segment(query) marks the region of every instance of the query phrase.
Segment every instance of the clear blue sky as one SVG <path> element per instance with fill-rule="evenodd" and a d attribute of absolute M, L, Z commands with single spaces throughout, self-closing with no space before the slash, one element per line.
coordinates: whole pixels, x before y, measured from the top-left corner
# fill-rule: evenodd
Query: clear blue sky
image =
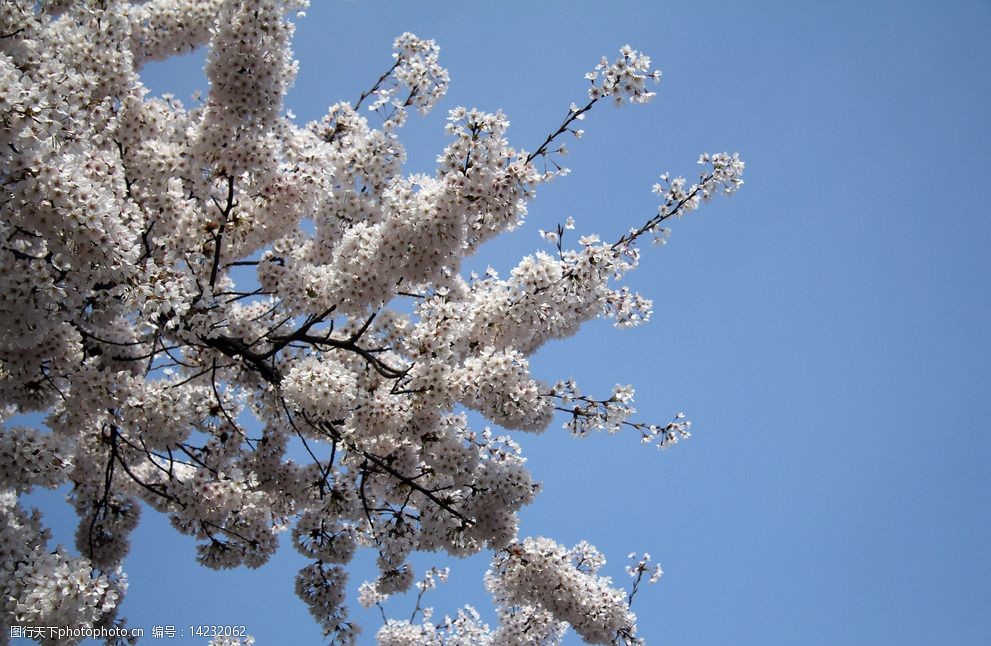
<path fill-rule="evenodd" d="M 660 583 L 644 590 L 634 605 L 648 643 L 688 645 L 987 644 L 991 638 L 991 422 L 991 229 L 986 158 L 991 150 L 991 2 L 624 2 L 348 2 L 319 0 L 297 28 L 300 74 L 288 102 L 301 121 L 319 118 L 330 103 L 356 98 L 390 63 L 391 40 L 404 30 L 437 40 L 452 81 L 447 99 L 427 119 L 413 117 L 404 135 L 411 171 L 429 171 L 446 140 L 441 129 L 446 110 L 461 105 L 508 113 L 510 142 L 533 150 L 585 91 L 584 73 L 626 43 L 649 53 L 665 74 L 654 103 L 645 107 L 595 108 L 585 123 L 586 137 L 569 145 L 572 175 L 540 190 L 524 228 L 483 248 L 479 262 L 504 270 L 541 244 L 536 232 L 574 216 L 579 231 L 613 238 L 651 215 L 657 202 L 649 189 L 661 171 L 691 175 L 698 152 L 739 151 L 747 161 L 746 187 L 676 223 L 669 246 L 651 247 L 629 283 L 656 301 L 653 323 L 630 332 L 593 322 L 576 338 L 545 347 L 534 361 L 536 374 L 548 381 L 572 375 L 589 393 L 607 393 L 615 382 L 636 384 L 641 418 L 660 421 L 683 409 L 695 423 L 693 439 L 662 454 L 623 435 L 572 440 L 560 429 L 522 440 L 544 494 L 523 514 L 522 535 L 549 535 L 569 545 L 585 537 L 610 556 L 609 573 L 620 579 L 627 552 L 647 549 L 667 572 Z M 319 643 L 319 631 L 291 590 L 301 560 L 288 548 L 261 571 L 210 572 L 195 566 L 192 543 L 176 536 L 165 521 L 146 510 L 127 564 L 132 586 L 123 608 L 132 625 L 245 624 L 261 645 Z M 485 558 L 468 562 L 428 599 L 440 617 L 468 601 L 490 613 L 482 582 Z M 201 58 L 150 67 L 144 78 L 153 91 L 188 96 L 201 83 Z M 369 643 L 380 621 L 353 605 Z M 63 541 L 71 543 L 71 529 L 52 511 Z M 410 603 L 396 603 L 394 616 L 408 615 Z"/>

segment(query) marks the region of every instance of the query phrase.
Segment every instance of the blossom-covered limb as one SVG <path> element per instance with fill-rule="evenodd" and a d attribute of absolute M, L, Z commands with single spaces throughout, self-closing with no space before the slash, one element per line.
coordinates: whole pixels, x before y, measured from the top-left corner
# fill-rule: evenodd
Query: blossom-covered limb
<path fill-rule="evenodd" d="M 470 607 L 434 625 L 420 603 L 406 622 L 387 621 L 377 636 L 382 643 L 558 643 L 569 625 L 588 641 L 635 640 L 635 620 L 618 592 L 598 572 L 603 559 L 587 544 L 565 549 L 546 539 L 519 539 L 518 512 L 539 493 L 518 443 L 498 429 L 470 427 L 467 409 L 505 430 L 543 432 L 562 411 L 574 433 L 630 427 L 663 446 L 689 433 L 681 418 L 656 426 L 630 421 L 632 389 L 620 386 L 607 399 L 585 396 L 569 381 L 550 387 L 533 374 L 529 357 L 551 339 L 570 337 L 585 322 L 604 315 L 623 327 L 645 323 L 653 305 L 616 282 L 639 261 L 638 239 L 720 191 L 739 188 L 743 162 L 724 154 L 702 157 L 707 169 L 692 188 L 679 178 L 658 189 L 665 200 L 657 215 L 611 245 L 591 233 L 569 248 L 561 241 L 573 222 L 543 236 L 556 248 L 527 255 L 502 279 L 494 270 L 463 277 L 462 262 L 493 237 L 522 225 L 538 186 L 565 172 L 553 157 L 566 153 L 562 140 L 601 99 L 643 104 L 652 98 L 650 59 L 627 46 L 589 74 L 589 102 L 573 109 L 531 154 L 509 144 L 506 114 L 452 108 L 434 174 L 404 175 L 399 129 L 411 109 L 427 112 L 443 97 L 449 82 L 435 43 L 407 33 L 396 39 L 394 64 L 354 103 L 334 103 L 321 121 L 299 126 L 282 104 L 297 69 L 290 46 L 297 0 L 152 0 L 140 3 L 13 0 L 0 13 L 0 230 L 0 485 L 0 542 L 17 547 L 0 571 L 4 623 L 94 626 L 112 623 L 126 582 L 120 570 L 142 505 L 167 516 L 176 530 L 198 540 L 197 559 L 208 568 L 257 567 L 269 560 L 284 532 L 311 563 L 298 575 L 296 590 L 330 638 L 353 644 L 357 632 L 344 605 L 346 567 L 360 548 L 376 551 L 378 574 L 358 596 L 374 604 L 413 585 L 412 553 L 441 551 L 460 557 L 491 549 L 496 555 L 490 577 L 499 623 L 491 630 Z M 173 96 L 151 97 L 138 74 L 142 64 L 207 45 L 208 94 L 189 108 Z M 79 519 L 76 558 L 49 548 L 41 518 L 22 509 L 17 498 L 39 487 L 67 486 Z M 10 417 L 41 412 L 45 420 L 28 429 Z M 633 592 L 648 567 L 640 563 Z"/>

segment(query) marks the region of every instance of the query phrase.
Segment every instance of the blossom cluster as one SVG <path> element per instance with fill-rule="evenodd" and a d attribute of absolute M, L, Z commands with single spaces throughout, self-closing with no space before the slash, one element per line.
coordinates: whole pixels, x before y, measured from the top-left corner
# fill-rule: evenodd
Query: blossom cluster
<path fill-rule="evenodd" d="M 637 411 L 631 406 L 635 392 L 631 386 L 618 384 L 614 387 L 612 395 L 607 399 L 599 400 L 583 395 L 574 379 L 557 382 L 548 395 L 557 400 L 557 410 L 571 415 L 562 426 L 577 436 L 585 436 L 591 431 L 606 431 L 610 433 L 617 433 L 626 425 L 634 425 L 626 420 Z"/>
<path fill-rule="evenodd" d="M 254 646 L 255 640 L 253 636 L 237 637 L 219 635 L 212 638 L 209 643 L 209 646 Z"/>
<path fill-rule="evenodd" d="M 62 549 L 50 550 L 47 546 L 49 532 L 42 527 L 40 515 L 36 510 L 29 515 L 21 506 L 12 491 L 0 492 L 0 522 L 4 528 L 0 535 L 0 552 L 5 555 L 0 567 L 0 590 L 3 600 L 4 625 L 51 626 L 88 626 L 113 620 L 116 608 L 127 587 L 126 578 L 119 570 L 101 574 L 96 572 L 87 558 L 72 558 Z"/>
<path fill-rule="evenodd" d="M 376 635 L 377 643 L 381 646 L 488 646 L 503 642 L 496 642 L 494 633 L 490 630 L 488 625 L 482 622 L 479 613 L 470 605 L 458 610 L 455 618 L 447 617 L 440 624 L 428 621 L 418 624 L 405 620 L 388 620 L 379 630 Z"/>
<path fill-rule="evenodd" d="M 635 616 L 628 610 L 646 574 L 648 583 L 657 583 L 662 573 L 661 567 L 650 564 L 650 555 L 645 553 L 625 570 L 634 581 L 628 594 L 612 587 L 610 578 L 597 575 L 607 561 L 595 547 L 584 541 L 568 549 L 547 538 L 528 538 L 497 553 L 486 576 L 486 584 L 496 604 L 499 625 L 494 629 L 483 623 L 477 611 L 470 604 L 460 609 L 455 617 L 445 616 L 442 621 L 433 621 L 433 608 L 421 608 L 422 594 L 436 586 L 435 575 L 443 583 L 448 571 L 428 570 L 417 586 L 419 593 L 412 618 L 408 620 L 387 620 L 375 636 L 379 644 L 399 646 L 430 645 L 441 646 L 507 644 L 522 646 L 529 644 L 557 645 L 571 627 L 588 643 L 617 644 L 642 644 L 643 640 L 636 637 Z M 377 595 L 366 582 L 359 593 L 365 606 L 382 604 L 386 595 Z M 417 613 L 422 613 L 422 621 L 415 623 Z"/>
<path fill-rule="evenodd" d="M 414 107 L 422 114 L 426 114 L 445 94 L 449 80 L 448 72 L 439 63 L 439 48 L 433 40 L 420 39 L 409 31 L 396 38 L 394 45 L 395 64 L 386 76 L 382 78 L 370 94 L 375 97 L 367 109 L 384 113 L 387 106 L 389 110 L 385 115 L 384 128 L 389 129 L 403 125 L 406 119 L 407 108 Z"/>
<path fill-rule="evenodd" d="M 588 93 L 593 100 L 612 95 L 617 105 L 622 105 L 624 98 L 633 103 L 647 103 L 657 94 L 646 89 L 646 83 L 648 79 L 656 82 L 660 80 L 661 74 L 660 70 L 651 70 L 651 58 L 625 44 L 620 51 L 620 57 L 611 63 L 604 56 L 592 71 L 585 75 L 591 83 Z"/>
<path fill-rule="evenodd" d="M 622 591 L 613 587 L 610 579 L 596 574 L 606 560 L 590 545 L 582 543 L 569 550 L 549 538 L 527 538 L 496 557 L 487 576 L 487 586 L 494 596 L 498 605 L 505 607 L 532 605 L 549 613 L 556 621 L 568 623 L 587 643 L 609 644 L 614 642 L 635 643 L 636 617 L 629 609 L 626 597 Z"/>
<path fill-rule="evenodd" d="M 620 283 L 639 263 L 639 238 L 712 197 L 739 189 L 744 164 L 735 154 L 704 155 L 698 184 L 664 178 L 656 188 L 664 203 L 642 226 L 611 242 L 591 233 L 565 244 L 574 220 L 542 236 L 553 247 L 528 254 L 506 273 L 463 274 L 462 265 L 484 242 L 523 224 L 540 185 L 566 173 L 551 157 L 566 153 L 560 139 L 602 98 L 641 104 L 653 97 L 646 84 L 659 78 L 648 57 L 628 47 L 590 73 L 590 103 L 570 110 L 560 127 L 529 153 L 510 144 L 507 115 L 459 107 L 450 110 L 435 173 L 406 175 L 400 132 L 409 111 L 430 111 L 450 84 L 435 42 L 406 33 L 395 40 L 393 64 L 356 101 L 334 103 L 320 121 L 298 125 L 283 103 L 298 67 L 291 50 L 294 23 L 307 4 L 301 0 L 171 0 L 78 2 L 9 0 L 0 11 L 0 540 L 0 624 L 97 626 L 112 623 L 127 585 L 122 566 L 143 509 L 166 515 L 177 531 L 197 539 L 197 560 L 210 568 L 259 567 L 272 556 L 283 534 L 311 563 L 298 572 L 296 590 L 330 640 L 355 644 L 359 629 L 347 616 L 347 567 L 359 550 L 375 551 L 378 574 L 358 588 L 359 604 L 374 605 L 415 586 L 421 596 L 446 575 L 432 570 L 418 580 L 409 558 L 417 550 L 465 556 L 489 549 L 495 555 L 488 580 L 499 622 L 490 629 L 470 607 L 437 622 L 424 607 L 420 623 L 389 621 L 376 634 L 380 643 L 509 644 L 558 643 L 569 626 L 589 642 L 636 641 L 630 601 L 599 572 L 605 559 L 586 543 L 568 550 L 550 540 L 520 538 L 518 513 L 540 490 L 511 431 L 544 432 L 559 414 L 572 433 L 631 431 L 663 447 L 690 434 L 681 415 L 665 426 L 632 422 L 632 387 L 619 385 L 606 397 L 585 395 L 571 379 L 550 385 L 534 374 L 529 358 L 546 342 L 573 336 L 586 321 L 603 316 L 623 328 L 648 322 L 653 303 Z M 206 46 L 209 92 L 191 108 L 171 96 L 152 97 L 140 78 L 141 65 Z M 19 497 L 37 487 L 66 487 L 79 519 L 73 551 L 52 546 L 40 515 L 21 508 Z M 635 585 L 650 567 L 644 560 L 634 569 Z M 35 413 L 44 421 L 29 428 L 22 415 Z M 472 428 L 469 411 L 488 420 Z"/>

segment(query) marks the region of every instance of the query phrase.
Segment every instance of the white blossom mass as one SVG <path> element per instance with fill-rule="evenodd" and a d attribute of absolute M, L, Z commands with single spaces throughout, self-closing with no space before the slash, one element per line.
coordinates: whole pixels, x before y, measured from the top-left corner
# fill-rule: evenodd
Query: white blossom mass
<path fill-rule="evenodd" d="M 297 68 L 290 47 L 294 22 L 306 7 L 301 0 L 9 0 L 0 7 L 0 419 L 0 585 L 4 642 L 9 625 L 114 627 L 126 586 L 123 562 L 142 507 L 167 515 L 176 530 L 199 540 L 198 560 L 208 568 L 258 567 L 273 554 L 283 533 L 312 562 L 298 573 L 296 589 L 331 642 L 351 644 L 359 631 L 347 612 L 347 566 L 359 548 L 377 552 L 379 577 L 360 586 L 358 602 L 372 606 L 416 583 L 408 558 L 414 551 L 494 554 L 487 580 L 500 622 L 490 629 L 470 606 L 443 620 L 387 621 L 376 634 L 380 644 L 556 644 L 569 627 L 590 643 L 639 643 L 631 602 L 638 583 L 660 575 L 646 557 L 628 569 L 634 585 L 628 593 L 598 573 L 605 559 L 586 542 L 569 549 L 549 539 L 518 537 L 517 511 L 538 492 L 518 445 L 501 431 L 470 428 L 466 412 L 474 411 L 505 431 L 543 432 L 557 416 L 573 434 L 627 429 L 662 447 L 690 433 L 682 414 L 663 425 L 631 422 L 633 389 L 622 385 L 605 397 L 586 396 L 572 380 L 547 384 L 532 378 L 527 358 L 549 340 L 570 337 L 589 319 L 608 316 L 621 328 L 649 320 L 651 301 L 617 284 L 637 263 L 643 238 L 664 241 L 666 221 L 742 184 L 743 164 L 735 154 L 702 155 L 698 182 L 661 176 L 659 209 L 640 226 L 610 242 L 589 234 L 569 242 L 573 221 L 542 233 L 548 249 L 521 259 L 507 276 L 463 274 L 460 263 L 487 240 L 521 224 L 538 186 L 566 173 L 558 161 L 586 114 L 600 102 L 646 104 L 659 77 L 647 56 L 627 46 L 587 74 L 588 102 L 568 109 L 560 126 L 530 151 L 509 146 L 506 116 L 457 107 L 449 112 L 446 142 L 433 175 L 405 175 L 399 132 L 411 111 L 428 112 L 444 95 L 449 82 L 435 43 L 407 33 L 396 38 L 392 65 L 356 101 L 333 104 L 321 121 L 297 126 L 282 104 Z M 193 50 L 206 45 L 209 93 L 194 107 L 148 93 L 138 74 L 143 64 Z M 19 497 L 37 487 L 64 487 L 79 517 L 74 551 L 52 546 L 41 514 L 23 507 Z M 447 575 L 432 569 L 418 583 L 421 594 Z M 44 421 L 33 426 L 18 421 L 31 412 Z"/>

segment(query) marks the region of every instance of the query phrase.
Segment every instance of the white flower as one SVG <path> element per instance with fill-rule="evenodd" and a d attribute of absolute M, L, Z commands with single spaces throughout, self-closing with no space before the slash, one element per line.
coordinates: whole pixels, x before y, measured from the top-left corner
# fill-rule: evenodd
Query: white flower
<path fill-rule="evenodd" d="M 331 641 L 354 645 L 360 628 L 347 617 L 347 566 L 362 548 L 376 551 L 377 577 L 357 588 L 358 603 L 368 607 L 415 586 L 423 596 L 449 575 L 433 567 L 416 579 L 414 552 L 497 553 L 488 579 L 499 623 L 491 630 L 470 606 L 441 621 L 417 601 L 418 621 L 387 621 L 376 636 L 384 644 L 558 644 L 569 624 L 588 642 L 635 641 L 635 616 L 602 570 L 606 558 L 585 541 L 569 550 L 548 539 L 519 539 L 519 513 L 539 492 L 518 442 L 484 422 L 512 431 L 544 432 L 557 414 L 573 434 L 629 432 L 663 448 L 691 435 L 683 413 L 664 426 L 633 421 L 633 387 L 621 384 L 599 399 L 582 392 L 571 378 L 550 385 L 534 378 L 529 357 L 547 342 L 572 336 L 589 320 L 605 316 L 621 327 L 643 324 L 653 313 L 650 300 L 619 283 L 639 262 L 639 236 L 667 237 L 661 222 L 741 186 L 744 164 L 735 153 L 702 154 L 699 182 L 663 175 L 653 189 L 663 200 L 655 217 L 612 243 L 591 232 L 572 242 L 573 217 L 541 235 L 552 247 L 524 257 L 505 271 L 469 272 L 463 265 L 486 241 L 522 225 L 540 184 L 568 173 L 556 160 L 569 152 L 563 140 L 599 99 L 645 104 L 659 75 L 648 57 L 627 45 L 588 74 L 590 102 L 571 105 L 562 122 L 531 154 L 510 144 L 507 115 L 456 106 L 450 110 L 434 172 L 407 175 L 399 131 L 413 110 L 426 113 L 444 96 L 450 81 L 435 43 L 406 32 L 395 39 L 392 63 L 356 100 L 333 103 L 320 121 L 300 126 L 284 101 L 299 67 L 292 54 L 293 17 L 304 17 L 305 0 L 167 0 L 97 3 L 21 2 L 19 11 L 0 11 L 0 138 L 5 194 L 0 203 L 0 420 L 0 624 L 93 627 L 112 623 L 127 583 L 121 567 L 142 506 L 167 516 L 175 529 L 197 540 L 197 560 L 211 568 L 260 567 L 276 551 L 282 532 L 309 563 L 298 572 L 295 589 Z M 205 47 L 209 91 L 189 109 L 173 96 L 153 97 L 141 82 L 141 65 Z M 17 497 L 37 487 L 70 487 L 69 500 L 79 516 L 73 553 L 51 545 L 40 515 L 22 510 Z M 646 555 L 629 572 L 657 580 Z M 38 414 L 37 429 L 10 424 L 19 414 Z M 254 643 L 252 637 L 216 637 L 213 646 Z M 480 431 L 469 427 L 469 409 L 485 418 Z"/>

